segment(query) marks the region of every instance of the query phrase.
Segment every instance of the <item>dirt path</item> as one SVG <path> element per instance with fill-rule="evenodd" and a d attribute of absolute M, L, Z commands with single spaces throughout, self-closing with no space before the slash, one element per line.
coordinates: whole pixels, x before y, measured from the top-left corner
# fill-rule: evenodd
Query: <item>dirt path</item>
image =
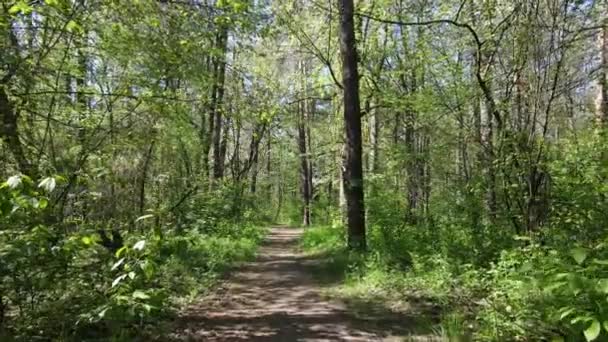
<path fill-rule="evenodd" d="M 232 274 L 221 288 L 213 295 L 202 299 L 185 309 L 178 318 L 176 329 L 171 339 L 183 341 L 394 341 L 410 340 L 423 341 L 431 339 L 409 333 L 404 327 L 412 326 L 409 317 L 388 317 L 384 314 L 382 319 L 369 319 L 352 317 L 346 304 L 328 300 L 321 295 L 320 285 L 312 275 L 311 266 L 321 261 L 307 258 L 297 252 L 297 241 L 302 231 L 301 229 L 273 228 L 256 261 L 242 266 Z M 390 335 L 410 336 L 405 338 Z"/>

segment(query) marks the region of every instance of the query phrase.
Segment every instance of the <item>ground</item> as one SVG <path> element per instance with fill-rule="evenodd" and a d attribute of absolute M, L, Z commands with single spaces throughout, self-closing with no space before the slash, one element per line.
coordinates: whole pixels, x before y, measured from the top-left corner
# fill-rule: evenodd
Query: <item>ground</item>
<path fill-rule="evenodd" d="M 179 341 L 355 341 L 438 341 L 432 334 L 416 332 L 416 319 L 407 315 L 384 311 L 370 306 L 356 311 L 349 303 L 330 299 L 323 295 L 323 282 L 313 276 L 317 265 L 323 262 L 322 258 L 308 256 L 298 251 L 297 242 L 303 230 L 277 227 L 272 229 L 256 260 L 235 269 L 217 291 L 196 301 L 184 309 L 175 321 L 173 331 L 167 339 Z"/>

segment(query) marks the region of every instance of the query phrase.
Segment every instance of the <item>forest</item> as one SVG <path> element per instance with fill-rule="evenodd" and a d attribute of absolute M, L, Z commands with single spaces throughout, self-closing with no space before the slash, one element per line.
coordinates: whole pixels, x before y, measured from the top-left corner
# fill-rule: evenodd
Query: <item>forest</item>
<path fill-rule="evenodd" d="M 608 341 L 608 0 L 0 0 L 0 341 L 239 341 L 379 340 L 397 334 L 404 340 L 473 341 Z M 230 304 L 244 300 L 242 311 L 225 306 L 212 310 L 207 298 L 225 289 Z M 350 332 L 374 323 L 373 333 L 348 340 L 331 321 Z M 306 317 L 303 303 L 332 313 Z M 268 318 L 243 317 L 241 312 L 267 309 Z M 282 297 L 293 312 L 277 306 Z M 314 324 L 325 327 L 325 335 L 314 331 Z M 242 275 L 256 276 L 241 284 Z M 295 297 L 305 290 L 315 295 Z"/>

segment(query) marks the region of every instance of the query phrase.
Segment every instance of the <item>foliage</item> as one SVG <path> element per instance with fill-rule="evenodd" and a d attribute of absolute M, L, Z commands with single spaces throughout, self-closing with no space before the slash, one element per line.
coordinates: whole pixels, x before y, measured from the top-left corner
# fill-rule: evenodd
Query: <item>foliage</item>
<path fill-rule="evenodd" d="M 466 336 L 480 341 L 519 340 L 592 341 L 605 339 L 608 334 L 606 326 L 608 250 L 604 234 L 599 234 L 598 220 L 603 222 L 597 202 L 603 201 L 603 173 L 598 174 L 602 140 L 596 136 L 587 141 L 564 140 L 559 148 L 560 157 L 567 151 L 565 158 L 557 158 L 548 165 L 555 170 L 552 187 L 556 197 L 551 207 L 556 213 L 542 232 L 525 236 L 496 234 L 496 228 L 482 226 L 472 230 L 462 218 L 463 212 L 441 211 L 443 206 L 437 206 L 439 219 L 415 226 L 404 225 L 398 216 L 400 204 L 391 205 L 391 199 L 376 184 L 374 195 L 369 201 L 371 226 L 369 240 L 370 250 L 363 258 L 343 257 L 343 229 L 339 227 L 316 227 L 305 231 L 301 245 L 308 252 L 332 256 L 329 268 L 333 274 L 346 274 L 342 284 L 330 292 L 337 296 L 361 298 L 392 303 L 425 300 L 440 308 L 442 318 L 434 323 L 437 331 L 450 336 Z"/>
<path fill-rule="evenodd" d="M 124 245 L 114 250 L 104 247 L 95 227 L 83 227 L 67 234 L 59 229 L 59 225 L 43 225 L 46 196 L 51 196 L 56 178 L 46 178 L 37 186 L 26 176 L 12 177 L 0 187 L 2 213 L 0 222 L 4 228 L 0 233 L 0 269 L 2 276 L 0 283 L 0 301 L 4 322 L 4 334 L 25 340 L 39 336 L 47 338 L 79 339 L 85 337 L 95 338 L 106 335 L 127 336 L 132 327 L 144 328 L 151 319 L 171 311 L 176 300 L 192 296 L 199 292 L 208 290 L 218 276 L 235 262 L 252 258 L 264 232 L 255 226 L 230 222 L 219 222 L 213 230 L 207 230 L 203 220 L 185 230 L 172 230 L 164 232 L 162 239 L 153 229 L 146 233 L 134 232 L 124 236 Z"/>
<path fill-rule="evenodd" d="M 341 26 L 339 1 L 207 1 L 3 0 L 0 9 L 0 177 L 5 182 L 0 186 L 0 334 L 27 340 L 42 336 L 73 339 L 129 333 L 166 313 L 173 302 L 206 290 L 228 265 L 251 256 L 263 232 L 253 227 L 277 220 L 295 225 L 310 221 L 319 226 L 305 231 L 301 248 L 327 257 L 327 273 L 345 276 L 341 294 L 395 302 L 416 298 L 441 308 L 428 313 L 437 331 L 466 340 L 607 340 L 606 266 L 608 94 L 608 30 L 606 1 L 358 0 L 353 23 L 356 39 L 341 48 L 358 52 L 357 64 L 344 76 L 340 70 Z M 344 162 L 346 156 L 364 166 L 364 213 L 347 209 L 350 168 Z M 358 226 L 367 225 L 368 252 L 360 255 L 347 250 L 343 224 L 348 214 L 359 217 Z M 360 104 L 344 103 L 343 77 L 352 74 L 356 68 Z M 363 110 L 345 123 L 342 110 L 358 106 Z M 362 126 L 345 135 L 344 128 L 360 121 Z M 360 142 L 361 155 L 351 155 Z"/>

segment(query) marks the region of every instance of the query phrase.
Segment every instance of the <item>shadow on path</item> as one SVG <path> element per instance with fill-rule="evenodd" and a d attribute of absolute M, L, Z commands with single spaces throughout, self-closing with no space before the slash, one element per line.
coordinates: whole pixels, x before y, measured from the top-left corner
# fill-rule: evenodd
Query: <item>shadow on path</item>
<path fill-rule="evenodd" d="M 380 306 L 365 302 L 342 303 L 324 298 L 321 294 L 320 285 L 312 275 L 316 263 L 323 262 L 297 253 L 297 242 L 303 230 L 288 228 L 273 228 L 262 248 L 256 261 L 246 264 L 234 271 L 223 285 L 213 295 L 202 298 L 182 311 L 175 321 L 174 330 L 165 340 L 180 341 L 404 341 L 436 341 L 428 330 L 428 325 L 416 324 L 416 317 L 393 313 Z M 356 317 L 350 313 L 357 306 L 357 311 L 367 313 Z"/>

